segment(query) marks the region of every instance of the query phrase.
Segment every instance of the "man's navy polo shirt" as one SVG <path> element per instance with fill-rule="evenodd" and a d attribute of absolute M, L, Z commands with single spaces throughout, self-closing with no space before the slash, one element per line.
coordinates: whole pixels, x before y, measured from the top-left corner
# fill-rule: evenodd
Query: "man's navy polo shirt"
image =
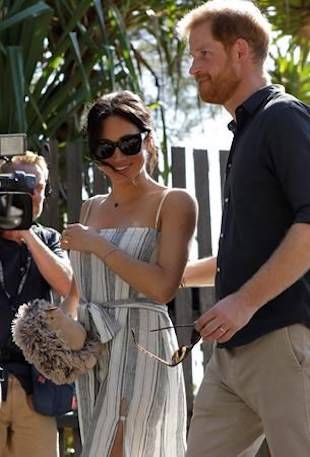
<path fill-rule="evenodd" d="M 275 86 L 268 86 L 258 91 L 247 99 L 236 111 L 236 122 L 232 121 L 228 127 L 235 133 L 227 163 L 222 224 L 219 246 L 216 280 L 216 295 L 218 300 L 236 291 L 257 272 L 260 267 L 268 260 L 285 236 L 290 227 L 295 223 L 310 223 L 310 107 Z M 308 272 L 291 286 L 256 312 L 248 324 L 238 332 L 226 343 L 220 345 L 228 348 L 246 344 L 263 335 L 276 329 L 296 323 L 302 323 L 310 327 L 310 273 Z"/>
<path fill-rule="evenodd" d="M 4 281 L 7 292 L 12 296 L 10 301 L 2 287 L 0 287 L 0 363 L 8 372 L 12 373 L 19 379 L 27 393 L 31 393 L 31 383 L 29 365 L 25 360 L 22 353 L 12 340 L 11 331 L 11 325 L 17 310 L 20 305 L 37 298 L 51 299 L 51 288 L 39 271 L 34 261 L 31 261 L 29 272 L 20 296 L 16 296 L 16 294 L 26 263 L 29 252 L 27 247 L 24 243 L 20 244 L 10 240 L 5 239 L 0 237 L 0 259 L 2 263 L 4 276 Z M 53 229 L 34 224 L 32 228 L 39 237 L 49 249 L 59 257 L 63 258 L 67 258 L 67 254 L 60 248 L 60 236 L 58 232 Z"/>

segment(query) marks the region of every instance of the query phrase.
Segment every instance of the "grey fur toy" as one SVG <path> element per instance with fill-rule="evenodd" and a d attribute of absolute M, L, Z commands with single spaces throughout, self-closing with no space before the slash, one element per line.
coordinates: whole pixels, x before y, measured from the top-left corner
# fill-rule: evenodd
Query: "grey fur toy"
<path fill-rule="evenodd" d="M 92 368 L 96 363 L 97 359 L 102 351 L 103 345 L 97 341 L 86 340 L 83 346 L 78 350 L 72 349 L 66 338 L 65 332 L 61 328 L 56 330 L 51 328 L 49 315 L 51 311 L 57 309 L 54 305 L 42 299 L 36 299 L 30 303 L 22 305 L 19 309 L 15 319 L 12 324 L 12 329 L 13 339 L 23 352 L 25 358 L 29 363 L 33 364 L 40 373 L 57 384 L 69 383 L 75 381 L 79 376 Z"/>

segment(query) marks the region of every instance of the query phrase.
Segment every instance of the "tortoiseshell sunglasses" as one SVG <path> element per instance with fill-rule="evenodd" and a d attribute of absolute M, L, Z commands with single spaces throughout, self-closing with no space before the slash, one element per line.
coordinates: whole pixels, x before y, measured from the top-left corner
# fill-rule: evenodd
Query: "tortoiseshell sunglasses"
<path fill-rule="evenodd" d="M 184 361 L 191 351 L 196 344 L 200 341 L 201 337 L 195 328 L 193 328 L 189 345 L 183 345 L 176 350 L 173 354 L 170 361 L 165 360 L 153 353 L 149 351 L 139 344 L 137 343 L 135 335 L 134 329 L 131 329 L 132 334 L 134 342 L 137 348 L 142 352 L 154 359 L 167 366 L 172 367 L 176 366 Z M 194 327 L 195 323 L 186 324 L 173 326 L 164 327 L 150 330 L 150 332 L 155 332 L 164 330 L 177 328 L 184 327 Z"/>

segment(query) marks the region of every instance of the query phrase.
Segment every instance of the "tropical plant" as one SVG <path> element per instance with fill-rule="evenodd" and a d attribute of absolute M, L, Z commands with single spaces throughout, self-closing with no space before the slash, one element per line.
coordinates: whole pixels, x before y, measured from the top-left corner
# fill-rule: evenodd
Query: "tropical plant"
<path fill-rule="evenodd" d="M 31 145 L 38 145 L 41 139 L 55 138 L 62 145 L 78 136 L 84 107 L 100 94 L 121 88 L 128 88 L 145 95 L 147 101 L 158 117 L 162 130 L 165 178 L 170 170 L 166 146 L 170 127 L 166 122 L 166 106 L 177 108 L 186 105 L 186 111 L 190 111 L 190 103 L 186 95 L 190 82 L 190 78 L 183 78 L 184 46 L 175 33 L 176 22 L 189 9 L 201 2 L 197 0 L 149 0 L 142 2 L 135 0 L 0 0 L 0 132 L 27 132 Z M 257 0 L 258 4 L 268 16 L 274 27 L 276 38 L 287 36 L 291 43 L 285 54 L 282 47 L 274 48 L 273 80 L 285 85 L 289 91 L 307 101 L 309 96 L 308 62 L 309 50 L 310 10 L 308 0 Z"/>
<path fill-rule="evenodd" d="M 180 77 L 180 68 L 184 47 L 174 32 L 175 22 L 193 2 L 153 0 L 143 3 L 137 1 L 61 0 L 0 0 L 0 66 L 2 73 L 0 84 L 0 133 L 27 132 L 30 146 L 37 147 L 43 139 L 54 138 L 62 145 L 79 135 L 83 107 L 102 94 L 120 88 L 128 88 L 143 94 L 143 74 L 149 73 L 157 90 L 153 97 L 148 99 L 151 107 L 159 113 L 163 130 L 164 167 L 167 175 L 168 166 L 167 155 L 167 133 L 165 123 L 165 110 L 162 101 L 164 97 L 163 89 L 168 81 L 173 90 L 173 97 L 177 106 Z M 157 60 L 159 64 L 157 72 L 153 62 Z"/>
<path fill-rule="evenodd" d="M 257 0 L 257 3 L 260 8 L 266 15 L 272 24 L 274 29 L 281 33 L 281 34 L 296 38 L 299 43 L 309 41 L 310 37 L 310 6 L 308 0 Z"/>
<path fill-rule="evenodd" d="M 280 40 L 274 44 L 274 49 L 271 53 L 274 65 L 272 72 L 273 81 L 283 85 L 289 93 L 293 94 L 298 98 L 302 100 L 306 103 L 310 104 L 310 45 L 305 44 L 301 46 L 296 43 L 296 39 L 288 40 L 286 36 L 285 39 Z"/>
<path fill-rule="evenodd" d="M 75 136 L 79 127 L 79 117 L 83 106 L 101 93 L 111 90 L 117 85 L 128 87 L 136 91 L 140 90 L 136 66 L 133 62 L 129 43 L 123 29 L 122 19 L 115 8 L 111 7 L 108 13 L 104 12 L 100 2 L 88 0 L 76 1 L 19 1 L 0 1 L 1 20 L 0 27 L 0 63 L 3 73 L 2 88 L 0 102 L 1 109 L 0 128 L 2 132 L 26 131 L 31 138 L 36 140 L 43 136 L 56 138 L 60 141 L 65 141 Z M 110 27 L 110 36 L 108 37 L 106 25 L 108 19 Z M 114 47 L 109 44 L 113 39 Z M 117 52 L 121 48 L 121 55 Z"/>
<path fill-rule="evenodd" d="M 274 36 L 271 52 L 273 67 L 271 71 L 273 82 L 283 85 L 289 93 L 294 95 L 302 100 L 306 103 L 310 103 L 310 5 L 308 0 L 258 0 L 258 4 L 270 21 L 273 26 Z"/>

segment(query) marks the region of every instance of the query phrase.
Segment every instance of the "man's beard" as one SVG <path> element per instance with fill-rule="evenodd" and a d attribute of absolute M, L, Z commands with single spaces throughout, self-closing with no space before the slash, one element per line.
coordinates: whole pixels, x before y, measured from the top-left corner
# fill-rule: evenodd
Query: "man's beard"
<path fill-rule="evenodd" d="M 231 67 L 223 70 L 221 74 L 211 77 L 208 73 L 204 76 L 209 79 L 205 82 L 204 80 L 200 85 L 198 81 L 198 88 L 201 99 L 205 102 L 213 104 L 224 105 L 227 101 L 231 99 L 235 92 L 240 82 L 240 78 L 234 73 Z M 202 79 L 201 75 L 199 79 Z"/>

